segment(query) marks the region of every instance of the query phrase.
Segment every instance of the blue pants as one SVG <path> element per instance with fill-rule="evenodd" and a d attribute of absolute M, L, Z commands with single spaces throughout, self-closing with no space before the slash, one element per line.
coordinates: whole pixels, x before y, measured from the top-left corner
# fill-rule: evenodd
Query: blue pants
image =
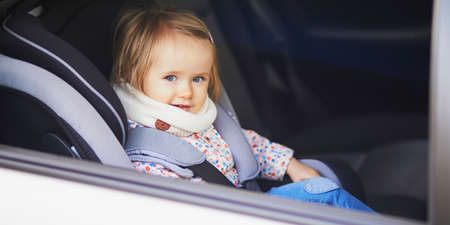
<path fill-rule="evenodd" d="M 352 209 L 375 213 L 374 211 L 356 198 L 340 187 L 335 183 L 329 179 L 322 177 L 316 177 L 308 179 L 299 182 L 287 184 L 282 186 L 273 188 L 266 192 L 267 194 L 286 198 L 325 205 L 335 206 L 336 207 Z"/>

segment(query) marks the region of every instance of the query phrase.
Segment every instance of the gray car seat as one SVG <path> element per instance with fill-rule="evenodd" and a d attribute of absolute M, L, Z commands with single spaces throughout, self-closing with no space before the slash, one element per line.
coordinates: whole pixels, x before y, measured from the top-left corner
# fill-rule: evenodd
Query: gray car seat
<path fill-rule="evenodd" d="M 40 150 L 46 152 L 101 162 L 106 165 L 128 168 L 133 168 L 124 151 L 121 144 L 114 135 L 108 125 L 94 107 L 76 90 L 70 85 L 50 72 L 32 64 L 11 58 L 0 54 L 0 94 L 1 98 L 0 105 L 5 106 L 1 114 L 1 121 L 5 126 L 1 131 L 2 143 L 22 147 Z M 88 127 L 84 121 L 89 121 Z M 62 98 L 70 101 L 61 101 Z"/>
<path fill-rule="evenodd" d="M 1 104 L 5 106 L 1 112 L 1 122 L 7 128 L 0 131 L 2 143 L 28 148 L 100 162 L 110 165 L 114 165 L 131 168 L 131 164 L 121 149 L 127 138 L 126 118 L 122 105 L 106 80 L 89 60 L 68 44 L 40 27 L 40 22 L 32 16 L 16 10 L 16 15 L 9 14 L 2 18 L 2 28 L 0 32 L 0 47 L 3 54 L 26 61 L 38 66 L 27 66 L 3 56 L 1 98 Z M 71 101 L 62 102 L 57 99 L 62 96 Z M 26 73 L 21 75 L 18 71 L 22 68 Z M 89 122 L 96 128 L 91 130 Z M 47 87 L 54 87 L 56 91 Z"/>
<path fill-rule="evenodd" d="M 125 115 L 121 104 L 104 77 L 86 57 L 70 45 L 43 27 L 40 19 L 26 13 L 13 9 L 14 13 L 9 14 L 5 17 L 0 35 L 0 47 L 4 54 L 21 60 L 17 60 L 2 55 L 2 79 L 0 85 L 6 90 L 1 93 L 2 104 L 11 106 L 2 112 L 1 122 L 8 125 L 10 129 L 3 129 L 0 134 L 3 143 L 28 148 L 100 162 L 109 165 L 114 165 L 124 167 L 130 167 L 129 158 L 123 154 L 125 143 L 130 140 L 127 136 L 127 124 L 123 119 Z M 213 177 L 221 177 L 225 184 L 232 185 L 222 176 L 209 176 L 210 180 L 201 175 L 204 167 L 214 167 L 205 161 L 202 165 L 188 167 L 208 181 L 213 182 Z M 225 92 L 220 97 L 219 103 L 226 111 L 233 112 L 233 108 Z M 336 182 L 340 183 L 334 174 L 330 174 Z M 111 137 L 111 131 L 117 131 L 115 137 Z M 109 127 L 102 126 L 100 122 L 105 122 Z M 101 145 L 107 140 L 110 145 Z M 330 169 L 321 174 L 326 176 Z M 35 116 L 27 116 L 26 113 L 31 113 Z M 65 92 L 65 87 L 71 87 Z M 220 173 L 214 168 L 214 173 Z M 99 120 L 100 126 L 94 119 Z M 70 112 L 75 113 L 72 118 Z M 217 126 L 218 130 L 224 126 Z"/>
<path fill-rule="evenodd" d="M 104 26 L 104 24 L 111 24 L 115 14 L 123 7 L 124 1 L 115 1 L 106 3 L 105 1 L 95 1 L 91 4 L 87 4 L 83 2 L 74 3 L 82 6 L 76 7 L 66 7 L 72 9 L 79 9 L 70 17 L 65 16 L 59 17 L 55 14 L 47 13 L 42 14 L 41 22 L 50 30 L 54 31 L 56 35 L 77 47 L 90 59 L 88 60 L 82 55 L 78 53 L 73 53 L 72 49 L 62 48 L 64 49 L 55 48 L 54 51 L 61 51 L 62 56 L 66 55 L 75 56 L 75 60 L 71 59 L 70 66 L 82 68 L 85 62 L 93 61 L 100 69 L 103 73 L 94 72 L 97 74 L 85 78 L 86 80 L 93 79 L 99 79 L 95 77 L 102 77 L 102 74 L 109 74 L 110 57 L 108 54 L 109 48 L 102 46 L 109 44 L 103 40 L 110 40 L 112 30 L 112 26 Z M 48 70 L 58 71 L 61 67 L 65 67 L 57 60 L 48 64 L 44 61 L 39 65 Z M 17 54 L 23 54 L 23 53 L 12 51 L 7 53 L 14 57 L 21 58 L 25 60 L 31 57 L 37 58 L 39 64 L 39 55 L 42 53 L 36 52 L 29 55 L 28 51 L 26 55 L 14 55 Z M 103 12 L 105 4 L 110 8 L 106 10 L 108 16 L 102 17 L 102 20 L 92 20 L 93 12 Z M 104 31 L 95 30 L 101 35 L 80 35 L 76 33 L 82 30 L 89 30 L 95 28 L 100 29 Z M 116 128 L 115 136 L 121 143 L 126 139 L 126 133 L 121 132 L 121 130 Z M 49 40 L 40 40 L 42 45 L 47 45 L 49 42 L 54 43 L 64 42 L 48 31 L 51 37 L 52 35 L 56 38 Z M 12 44 L 8 40 L 0 42 L 2 49 L 12 49 Z M 115 95 L 110 95 L 106 94 L 108 101 L 114 102 Z M 72 144 L 76 146 L 76 150 L 83 152 L 82 147 L 73 143 L 65 144 L 69 146 Z M 72 81 L 69 79 L 65 81 L 71 84 L 71 86 L 77 87 L 77 81 Z M 246 88 L 242 86 L 242 96 L 247 96 L 245 93 Z M 120 107 L 113 103 L 113 107 L 120 111 Z M 112 121 L 121 121 L 116 117 L 112 116 Z M 69 18 L 72 20 L 59 20 L 56 18 Z M 23 33 L 27 35 L 27 29 L 21 28 Z M 238 115 L 242 116 L 239 111 L 243 109 L 239 106 L 238 111 Z M 109 127 L 113 128 L 115 124 L 108 124 Z M 63 139 L 70 139 L 70 135 L 68 135 Z M 223 81 L 226 86 L 228 81 Z M 61 70 L 62 75 L 63 74 L 65 69 Z M 96 68 L 91 71 L 98 71 Z M 4 39 L 4 34 L 0 36 Z M 98 106 L 94 102 L 92 105 Z M 109 123 L 111 123 L 111 119 L 108 119 Z M 56 2 L 52 2 L 55 4 L 60 4 Z M 60 12 L 58 13 L 64 15 L 64 13 Z M 78 64 L 83 61 L 82 65 Z M 53 8 L 49 7 L 50 11 Z M 244 121 L 241 116 L 241 121 Z M 226 99 L 222 101 L 227 102 Z M 20 49 L 21 44 L 19 44 Z"/>

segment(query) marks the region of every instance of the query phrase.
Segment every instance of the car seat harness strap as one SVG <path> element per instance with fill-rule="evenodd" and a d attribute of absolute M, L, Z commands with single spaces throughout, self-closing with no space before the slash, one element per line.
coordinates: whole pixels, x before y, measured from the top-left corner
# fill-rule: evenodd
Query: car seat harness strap
<path fill-rule="evenodd" d="M 190 144 L 174 135 L 153 128 L 145 127 L 138 127 L 129 130 L 129 137 L 126 146 L 126 152 L 131 161 L 138 161 L 150 163 L 158 163 L 171 170 L 183 177 L 187 178 L 195 176 L 199 176 L 206 181 L 215 183 L 228 184 L 232 184 L 220 172 L 206 160 L 205 155 Z M 259 174 L 259 166 L 247 141 L 239 125 L 218 104 L 217 109 L 218 113 L 214 125 L 225 141 L 230 147 L 239 177 L 239 187 L 244 185 L 248 181 L 252 180 Z M 209 169 L 208 163 L 214 170 Z M 220 178 L 215 178 L 219 175 Z"/>

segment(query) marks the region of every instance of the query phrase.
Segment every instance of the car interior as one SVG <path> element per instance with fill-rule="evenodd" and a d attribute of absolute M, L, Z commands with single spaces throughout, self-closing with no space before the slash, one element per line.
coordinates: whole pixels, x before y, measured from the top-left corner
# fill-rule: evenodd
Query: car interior
<path fill-rule="evenodd" d="M 199 0 L 192 1 L 162 0 L 160 2 L 193 12 L 207 24 L 216 44 L 224 90 L 220 103 L 236 114 L 242 127 L 253 130 L 266 137 L 294 149 L 296 158 L 313 158 L 343 162 L 350 166 L 364 186 L 364 202 L 380 213 L 420 220 L 427 220 L 428 129 L 429 69 L 432 1 L 411 1 L 407 4 L 385 0 L 369 3 L 357 1 L 295 1 L 237 0 L 221 1 Z M 83 0 L 75 1 L 41 0 L 1 1 L 2 28 L 0 32 L 0 103 L 3 107 L 0 113 L 0 120 L 4 127 L 0 132 L 0 143 L 125 168 L 133 167 L 122 149 L 128 139 L 126 115 L 122 105 L 108 82 L 112 65 L 112 36 L 116 20 L 121 11 L 132 6 L 158 4 L 149 0 Z"/>

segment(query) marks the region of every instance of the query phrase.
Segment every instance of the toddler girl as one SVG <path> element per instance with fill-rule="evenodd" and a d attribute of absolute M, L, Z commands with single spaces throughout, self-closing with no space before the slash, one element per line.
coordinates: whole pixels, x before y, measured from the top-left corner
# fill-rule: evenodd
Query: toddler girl
<path fill-rule="evenodd" d="M 129 122 L 129 129 L 141 127 L 163 131 L 175 136 L 190 144 L 205 156 L 207 161 L 212 165 L 230 182 L 235 186 L 241 186 L 239 174 L 230 148 L 213 124 L 216 119 L 218 110 L 214 102 L 218 100 L 221 86 L 218 74 L 216 52 L 213 40 L 205 24 L 192 14 L 161 6 L 153 9 L 137 9 L 126 12 L 120 19 L 116 28 L 114 45 L 113 86 L 125 108 Z M 320 177 L 317 171 L 293 158 L 293 150 L 265 138 L 252 131 L 239 128 L 250 145 L 252 155 L 258 163 L 260 177 L 275 180 L 282 180 L 286 173 L 294 183 L 271 189 L 266 193 L 289 198 L 370 211 L 372 210 L 328 179 Z M 135 153 L 131 158 L 137 170 L 152 174 L 175 178 L 186 178 L 196 181 L 202 181 L 202 177 L 195 177 L 188 171 L 159 160 L 146 160 Z"/>

